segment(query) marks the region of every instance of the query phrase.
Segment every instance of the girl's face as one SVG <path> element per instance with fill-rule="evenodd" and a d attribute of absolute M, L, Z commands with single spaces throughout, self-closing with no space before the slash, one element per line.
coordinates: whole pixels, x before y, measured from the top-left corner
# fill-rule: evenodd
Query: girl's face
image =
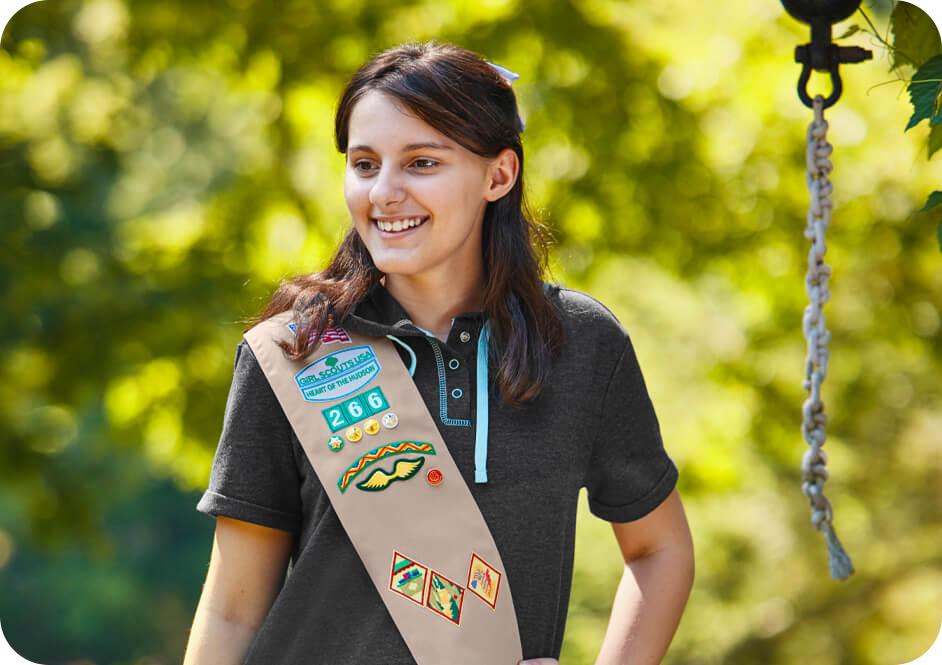
<path fill-rule="evenodd" d="M 411 114 L 390 96 L 377 91 L 369 91 L 356 103 L 350 117 L 344 184 L 345 199 L 354 224 L 378 269 L 382 272 L 414 276 L 435 274 L 440 279 L 453 274 L 476 275 L 482 273 L 481 227 L 487 203 L 500 197 L 512 187 L 516 171 L 509 177 L 507 163 L 516 164 L 516 155 L 508 148 L 496 159 L 482 158 L 456 143 Z"/>

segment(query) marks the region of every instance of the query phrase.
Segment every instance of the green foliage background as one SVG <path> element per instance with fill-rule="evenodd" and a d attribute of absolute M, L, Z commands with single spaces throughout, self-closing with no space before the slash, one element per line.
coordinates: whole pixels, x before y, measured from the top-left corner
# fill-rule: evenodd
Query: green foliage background
<path fill-rule="evenodd" d="M 913 111 L 904 132 L 928 119 L 930 130 L 924 141 L 927 145 L 926 157 L 930 160 L 942 145 L 942 42 L 939 32 L 932 20 L 921 8 L 906 2 L 896 2 L 890 15 L 889 32 L 892 42 L 880 37 L 873 24 L 868 20 L 869 33 L 875 37 L 887 48 L 892 70 L 909 83 L 907 87 Z M 936 190 L 931 192 L 919 212 L 931 210 L 942 203 L 942 191 Z M 938 221 L 937 236 L 940 251 L 942 249 L 942 218 L 942 209 L 935 209 L 931 216 Z M 852 34 L 858 29 L 867 29 L 854 24 L 846 34 Z"/>
<path fill-rule="evenodd" d="M 611 307 L 631 332 L 669 451 L 681 470 L 680 487 L 697 544 L 697 579 L 666 664 L 898 664 L 919 657 L 937 636 L 942 615 L 942 432 L 940 319 L 942 280 L 933 219 L 914 214 L 942 174 L 938 161 L 926 161 L 927 123 L 902 131 L 912 113 L 903 81 L 889 86 L 888 50 L 863 29 L 844 40 L 874 49 L 874 61 L 843 67 L 844 95 L 826 114 L 833 146 L 835 205 L 826 261 L 834 270 L 825 314 L 834 338 L 825 394 L 834 524 L 858 571 L 844 583 L 829 579 L 824 541 L 812 527 L 800 484 L 804 283 L 806 256 L 805 132 L 812 113 L 798 101 L 793 50 L 809 33 L 771 0 L 713 3 L 582 0 L 577 2 L 443 1 L 64 0 L 32 4 L 15 15 L 0 41 L 0 338 L 6 350 L 0 378 L 0 621 L 14 648 L 33 661 L 77 665 L 156 665 L 180 662 L 209 555 L 213 522 L 194 510 L 212 463 L 242 318 L 256 311 L 283 275 L 320 268 L 349 222 L 342 195 L 342 159 L 332 144 L 332 112 L 344 81 L 370 54 L 399 42 L 433 37 L 458 43 L 518 72 L 530 197 L 556 231 L 555 278 L 594 294 Z M 574 587 L 561 664 L 593 664 L 623 566 L 609 525 L 590 515 L 581 499 Z M 868 13 L 880 35 L 888 30 L 890 3 L 871 3 Z M 810 91 L 828 93 L 829 80 L 815 73 Z M 834 29 L 868 25 L 857 15 Z"/>

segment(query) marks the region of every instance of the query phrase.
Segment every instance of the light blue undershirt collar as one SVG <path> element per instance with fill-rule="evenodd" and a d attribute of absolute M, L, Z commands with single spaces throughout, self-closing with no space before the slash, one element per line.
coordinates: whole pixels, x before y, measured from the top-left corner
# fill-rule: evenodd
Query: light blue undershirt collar
<path fill-rule="evenodd" d="M 485 321 L 478 339 L 477 352 L 476 379 L 476 423 L 475 456 L 475 483 L 488 483 L 486 470 L 487 456 L 488 430 L 488 363 L 490 328 L 489 321 Z M 416 364 L 415 352 L 406 344 L 392 335 L 385 336 L 406 348 L 411 358 L 409 372 L 413 377 Z M 416 327 L 430 337 L 435 337 L 432 333 L 416 325 Z"/>

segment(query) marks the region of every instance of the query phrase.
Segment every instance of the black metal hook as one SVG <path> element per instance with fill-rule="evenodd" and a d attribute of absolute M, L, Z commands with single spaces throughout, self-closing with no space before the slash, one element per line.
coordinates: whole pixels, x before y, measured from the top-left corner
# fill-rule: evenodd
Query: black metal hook
<path fill-rule="evenodd" d="M 813 100 L 806 90 L 812 69 L 830 73 L 832 86 L 831 94 L 824 100 L 823 108 L 828 108 L 838 100 L 843 90 L 838 66 L 843 63 L 856 63 L 873 58 L 873 53 L 869 50 L 856 46 L 842 46 L 832 43 L 831 26 L 853 14 L 860 5 L 861 0 L 781 0 L 785 9 L 794 18 L 811 26 L 811 42 L 795 47 L 795 61 L 803 64 L 797 88 L 799 97 L 807 107 L 813 108 Z"/>

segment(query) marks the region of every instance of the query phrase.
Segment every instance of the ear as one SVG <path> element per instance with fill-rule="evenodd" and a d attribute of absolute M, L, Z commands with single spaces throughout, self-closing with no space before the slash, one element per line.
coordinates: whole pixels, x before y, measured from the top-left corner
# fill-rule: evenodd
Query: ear
<path fill-rule="evenodd" d="M 487 186 L 485 193 L 485 199 L 489 201 L 496 201 L 509 192 L 515 184 L 519 170 L 519 160 L 515 151 L 511 148 L 504 148 L 500 154 L 491 161 L 488 167 L 486 182 Z"/>

